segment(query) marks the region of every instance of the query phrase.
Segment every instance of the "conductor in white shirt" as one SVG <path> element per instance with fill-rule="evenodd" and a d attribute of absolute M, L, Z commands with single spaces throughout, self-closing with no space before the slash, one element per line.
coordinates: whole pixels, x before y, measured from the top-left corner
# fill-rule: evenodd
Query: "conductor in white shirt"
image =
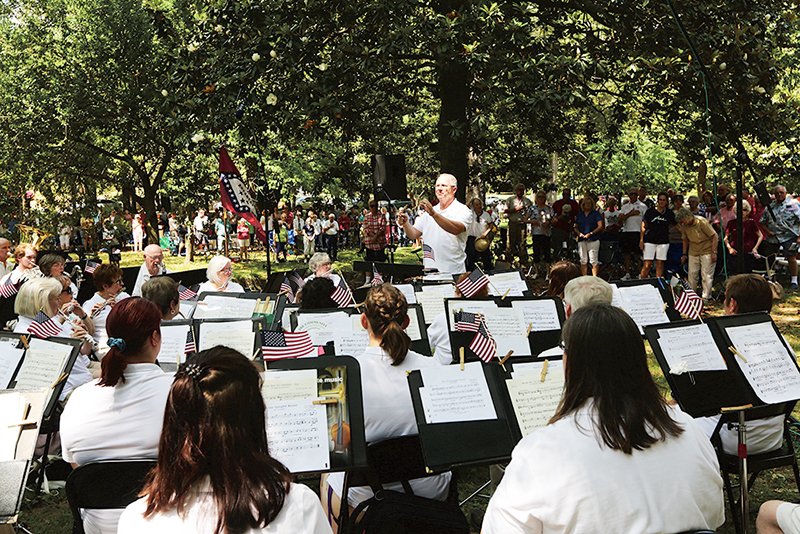
<path fill-rule="evenodd" d="M 412 227 L 405 212 L 397 215 L 397 222 L 411 240 L 422 238 L 425 245 L 430 246 L 434 257 L 424 257 L 425 268 L 437 268 L 440 273 L 457 274 L 465 271 L 467 229 L 471 222 L 472 216 L 469 209 L 455 198 L 457 179 L 451 174 L 440 174 L 436 181 L 435 191 L 438 202 L 435 207 L 426 199 L 420 200 L 420 209 L 424 211 L 416 220 Z"/>
<path fill-rule="evenodd" d="M 143 284 L 153 277 L 168 273 L 163 264 L 163 252 L 159 245 L 152 244 L 145 247 L 143 253 L 144 257 L 144 261 L 140 269 L 131 296 L 141 296 L 141 289 Z"/>

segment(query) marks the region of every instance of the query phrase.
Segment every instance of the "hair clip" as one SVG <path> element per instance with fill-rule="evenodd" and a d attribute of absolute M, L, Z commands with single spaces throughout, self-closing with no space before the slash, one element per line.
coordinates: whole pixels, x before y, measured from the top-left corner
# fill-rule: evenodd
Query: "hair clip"
<path fill-rule="evenodd" d="M 107 342 L 107 345 L 110 347 L 116 348 L 121 352 L 125 352 L 127 345 L 123 338 L 110 337 Z"/>
<path fill-rule="evenodd" d="M 197 364 L 191 363 L 185 365 L 182 371 L 194 381 L 197 381 L 201 379 L 205 373 L 206 369 Z"/>

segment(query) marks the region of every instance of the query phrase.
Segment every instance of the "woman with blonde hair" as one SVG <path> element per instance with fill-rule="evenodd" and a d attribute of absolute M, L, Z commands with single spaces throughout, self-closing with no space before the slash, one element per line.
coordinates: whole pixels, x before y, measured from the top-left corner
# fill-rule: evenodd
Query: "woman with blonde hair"
<path fill-rule="evenodd" d="M 369 336 L 369 345 L 365 352 L 357 357 L 361 371 L 365 428 L 365 436 L 368 443 L 382 441 L 390 438 L 418 434 L 417 425 L 406 377 L 410 371 L 439 365 L 434 358 L 424 356 L 410 350 L 411 340 L 405 331 L 409 323 L 408 305 L 404 296 L 398 289 L 390 284 L 381 284 L 370 289 L 366 297 L 360 321 Z M 321 486 L 322 501 L 327 510 L 329 521 L 340 515 L 343 473 L 332 473 L 322 479 Z M 449 472 L 438 475 L 410 481 L 415 496 L 442 500 L 446 498 L 451 476 Z M 349 490 L 348 504 L 353 507 L 372 496 L 372 491 L 366 487 L 356 487 Z M 401 485 L 385 487 L 402 491 Z"/>

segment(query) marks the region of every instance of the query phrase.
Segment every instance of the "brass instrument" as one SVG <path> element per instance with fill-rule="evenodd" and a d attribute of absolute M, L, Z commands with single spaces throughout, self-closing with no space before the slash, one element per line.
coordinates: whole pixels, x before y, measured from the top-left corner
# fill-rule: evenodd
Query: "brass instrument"
<path fill-rule="evenodd" d="M 34 248 L 39 249 L 41 244 L 48 238 L 52 236 L 52 234 L 47 233 L 34 227 L 21 224 L 19 224 L 15 227 L 19 230 L 19 243 L 30 243 Z"/>
<path fill-rule="evenodd" d="M 491 221 L 488 225 L 487 229 L 482 235 L 475 239 L 474 247 L 477 252 L 484 252 L 489 249 L 492 242 L 497 234 L 499 230 L 497 226 Z"/>

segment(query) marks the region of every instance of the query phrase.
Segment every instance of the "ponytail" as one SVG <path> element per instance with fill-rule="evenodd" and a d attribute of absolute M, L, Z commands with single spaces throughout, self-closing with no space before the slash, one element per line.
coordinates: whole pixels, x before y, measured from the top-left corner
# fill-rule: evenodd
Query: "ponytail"
<path fill-rule="evenodd" d="M 109 349 L 101 363 L 101 377 L 97 385 L 104 386 L 116 386 L 120 381 L 125 382 L 123 374 L 128 365 L 129 358 L 139 356 L 142 352 L 148 339 L 152 336 L 153 332 L 160 331 L 161 313 L 158 307 L 153 303 L 139 297 L 130 297 L 114 305 L 106 320 L 106 329 L 109 335 L 108 342 Z"/>
<path fill-rule="evenodd" d="M 98 383 L 101 386 L 116 386 L 119 381 L 126 382 L 123 374 L 128 365 L 128 363 L 119 349 L 115 347 L 111 347 L 101 361 L 101 377 Z"/>
<path fill-rule="evenodd" d="M 411 345 L 411 339 L 396 320 L 391 320 L 385 326 L 384 330 L 381 335 L 381 342 L 380 346 L 388 353 L 392 361 L 393 366 L 400 365 L 406 357 Z"/>

